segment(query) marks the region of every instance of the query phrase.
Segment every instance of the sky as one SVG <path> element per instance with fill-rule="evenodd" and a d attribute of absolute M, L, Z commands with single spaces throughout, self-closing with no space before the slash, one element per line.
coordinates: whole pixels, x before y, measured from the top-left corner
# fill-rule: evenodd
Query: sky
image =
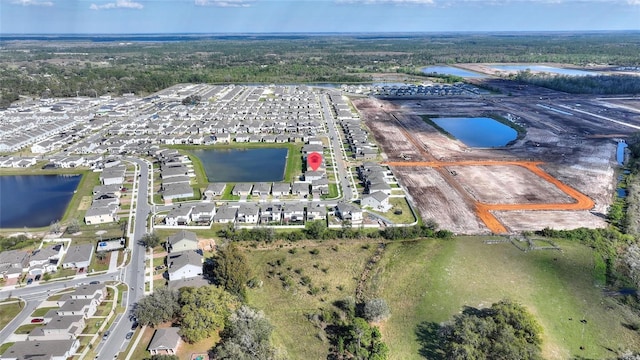
<path fill-rule="evenodd" d="M 640 0 L 0 0 L 0 34 L 124 34 L 147 33 L 270 33 L 329 32 L 377 32 L 534 31 L 640 30 Z"/>

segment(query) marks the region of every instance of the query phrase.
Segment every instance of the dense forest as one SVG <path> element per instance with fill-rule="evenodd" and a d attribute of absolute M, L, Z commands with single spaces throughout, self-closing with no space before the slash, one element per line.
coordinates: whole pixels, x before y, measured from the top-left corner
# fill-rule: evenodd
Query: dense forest
<path fill-rule="evenodd" d="M 88 96 L 129 93 L 148 94 L 178 83 L 293 83 L 316 82 L 370 82 L 374 73 L 398 73 L 416 75 L 420 67 L 433 64 L 538 62 L 565 63 L 581 66 L 592 64 L 626 66 L 639 66 L 640 60 L 636 52 L 640 45 L 640 33 L 611 33 L 475 34 L 462 34 L 327 36 L 232 36 L 171 42 L 121 42 L 117 40 L 96 42 L 86 39 L 74 39 L 43 41 L 0 40 L 0 92 L 5 106 L 22 95 L 62 97 L 81 95 Z"/>

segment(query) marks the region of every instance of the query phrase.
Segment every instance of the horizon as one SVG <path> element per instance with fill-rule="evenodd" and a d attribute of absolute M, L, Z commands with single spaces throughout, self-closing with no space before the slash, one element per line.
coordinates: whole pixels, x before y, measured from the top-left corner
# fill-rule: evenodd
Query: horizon
<path fill-rule="evenodd" d="M 24 35 L 65 34 L 262 34 L 320 33 L 423 33 L 552 32 L 631 31 L 640 30 L 640 0 L 397 0 L 311 0 L 303 1 L 281 0 L 83 0 L 0 0 L 0 34 Z"/>

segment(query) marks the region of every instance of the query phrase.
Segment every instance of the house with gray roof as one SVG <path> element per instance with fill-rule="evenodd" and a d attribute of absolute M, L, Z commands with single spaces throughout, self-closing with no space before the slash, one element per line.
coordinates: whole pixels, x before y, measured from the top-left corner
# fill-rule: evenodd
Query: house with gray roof
<path fill-rule="evenodd" d="M 64 245 L 60 243 L 48 246 L 44 246 L 40 249 L 34 250 L 29 259 L 29 274 L 33 276 L 36 275 L 41 275 L 50 272 L 55 272 L 59 261 L 64 253 Z"/>
<path fill-rule="evenodd" d="M 84 269 L 88 268 L 93 254 L 94 248 L 92 244 L 82 244 L 78 245 L 73 245 L 69 247 L 65 255 L 61 264 L 63 268 L 67 268 Z"/>
<path fill-rule="evenodd" d="M 107 289 L 105 285 L 100 283 L 96 284 L 88 284 L 79 286 L 69 295 L 69 299 L 93 299 L 99 303 L 103 301 L 106 297 L 107 293 Z"/>
<path fill-rule="evenodd" d="M 210 224 L 211 220 L 212 221 L 216 211 L 215 203 L 205 202 L 202 202 L 194 204 L 190 217 L 192 222 L 203 224 L 202 223 Z"/>
<path fill-rule="evenodd" d="M 183 199 L 190 198 L 194 196 L 194 192 L 192 187 L 187 183 L 176 183 L 172 184 L 163 184 L 163 189 L 161 192 L 163 200 Z"/>
<path fill-rule="evenodd" d="M 184 206 L 180 205 L 180 206 L 174 208 L 166 215 L 164 220 L 166 225 L 173 226 L 188 225 L 190 218 L 191 213 L 193 208 L 190 206 Z"/>
<path fill-rule="evenodd" d="M 229 206 L 230 205 L 224 205 L 218 209 L 213 219 L 214 223 L 234 223 L 236 219 L 238 208 Z"/>
<path fill-rule="evenodd" d="M 81 334 L 86 325 L 84 317 L 81 315 L 67 316 L 62 316 L 56 315 L 42 327 L 36 327 L 28 334 L 27 338 L 29 341 L 46 340 L 59 340 L 74 339 Z"/>
<path fill-rule="evenodd" d="M 297 195 L 302 197 L 306 197 L 309 193 L 309 191 L 310 183 L 306 182 L 293 182 L 291 190 L 292 194 Z"/>
<path fill-rule="evenodd" d="M 0 253 L 0 276 L 2 276 L 6 279 L 18 278 L 22 272 L 28 271 L 29 264 L 28 259 L 28 253 L 24 251 L 18 250 L 7 250 Z"/>
<path fill-rule="evenodd" d="M 203 269 L 203 256 L 199 253 L 190 249 L 189 251 L 183 251 L 170 253 L 167 258 L 169 281 L 200 276 L 202 275 Z"/>
<path fill-rule="evenodd" d="M 360 223 L 363 221 L 363 211 L 359 208 L 351 203 L 345 202 L 339 202 L 336 207 L 336 214 L 340 219 L 345 221 L 349 221 L 353 224 Z"/>
<path fill-rule="evenodd" d="M 196 234 L 192 232 L 184 230 L 182 230 L 168 237 L 166 244 L 167 250 L 169 253 L 174 252 L 191 250 L 194 251 L 198 250 L 198 240 Z"/>
<path fill-rule="evenodd" d="M 178 333 L 179 328 L 175 327 L 165 328 L 157 329 L 154 334 L 153 337 L 148 346 L 147 349 L 152 355 L 176 355 L 178 348 L 181 343 L 181 339 Z"/>
<path fill-rule="evenodd" d="M 0 356 L 0 360 L 66 360 L 76 353 L 80 345 L 79 339 L 70 339 L 68 340 L 29 341 L 20 341 L 16 342 L 12 345 Z"/>
<path fill-rule="evenodd" d="M 207 186 L 207 187 L 204 193 L 205 196 L 208 200 L 213 198 L 214 196 L 218 196 L 222 195 L 226 187 L 226 183 L 212 183 Z"/>
<path fill-rule="evenodd" d="M 58 316 L 66 316 L 81 315 L 88 318 L 94 315 L 97 310 L 97 306 L 99 305 L 98 296 L 97 294 L 96 297 L 91 299 L 71 299 L 65 300 L 61 307 L 57 311 Z"/>
<path fill-rule="evenodd" d="M 271 191 L 271 184 L 269 183 L 264 182 L 260 182 L 254 184 L 251 191 L 251 195 L 255 196 L 268 195 Z"/>
<path fill-rule="evenodd" d="M 381 191 L 377 191 L 371 194 L 363 194 L 361 201 L 361 205 L 364 207 L 369 207 L 377 211 L 386 212 L 392 207 L 389 203 L 389 195 Z"/>
<path fill-rule="evenodd" d="M 239 196 L 247 196 L 251 194 L 251 189 L 252 191 L 253 184 L 249 183 L 236 183 L 232 191 L 232 195 Z"/>
<path fill-rule="evenodd" d="M 104 223 L 117 222 L 119 218 L 117 214 L 119 207 L 116 205 L 111 205 L 104 207 L 90 207 L 85 213 L 84 221 L 87 225 L 91 225 Z"/>
<path fill-rule="evenodd" d="M 302 203 L 288 203 L 285 207 L 283 214 L 283 220 L 285 223 L 296 222 L 304 222 L 305 218 L 305 205 Z"/>
<path fill-rule="evenodd" d="M 318 204 L 315 206 L 309 206 L 307 207 L 307 211 L 306 218 L 307 216 L 307 221 L 326 220 L 327 212 L 327 210 L 325 206 Z"/>
<path fill-rule="evenodd" d="M 237 213 L 237 221 L 240 223 L 257 224 L 259 220 L 260 208 L 258 204 L 252 203 L 241 203 Z"/>

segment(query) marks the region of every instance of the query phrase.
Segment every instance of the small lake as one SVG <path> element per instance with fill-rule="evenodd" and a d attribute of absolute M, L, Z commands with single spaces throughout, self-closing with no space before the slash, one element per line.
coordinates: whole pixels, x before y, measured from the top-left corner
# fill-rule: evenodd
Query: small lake
<path fill-rule="evenodd" d="M 210 149 L 194 150 L 193 153 L 201 160 L 209 182 L 270 182 L 283 180 L 288 153 L 288 149 L 284 148 L 262 148 L 260 149 Z"/>
<path fill-rule="evenodd" d="M 443 129 L 470 147 L 501 147 L 516 139 L 518 134 L 516 130 L 502 123 L 490 118 L 481 117 L 479 118 L 432 118 L 431 120 Z"/>
<path fill-rule="evenodd" d="M 434 73 L 448 75 L 452 75 L 461 77 L 466 78 L 486 78 L 487 75 L 466 70 L 450 66 L 431 66 L 420 69 L 422 72 L 426 74 Z"/>
<path fill-rule="evenodd" d="M 569 69 L 554 67 L 543 65 L 523 64 L 518 65 L 490 65 L 491 68 L 504 71 L 524 71 L 528 69 L 533 72 L 541 72 L 564 75 L 573 76 L 580 76 L 597 75 L 597 73 L 589 71 L 573 69 Z"/>
<path fill-rule="evenodd" d="M 9 175 L 0 177 L 0 228 L 19 228 L 28 227 L 32 228 L 49 226 L 53 222 L 61 219 L 81 179 L 80 175 Z"/>

